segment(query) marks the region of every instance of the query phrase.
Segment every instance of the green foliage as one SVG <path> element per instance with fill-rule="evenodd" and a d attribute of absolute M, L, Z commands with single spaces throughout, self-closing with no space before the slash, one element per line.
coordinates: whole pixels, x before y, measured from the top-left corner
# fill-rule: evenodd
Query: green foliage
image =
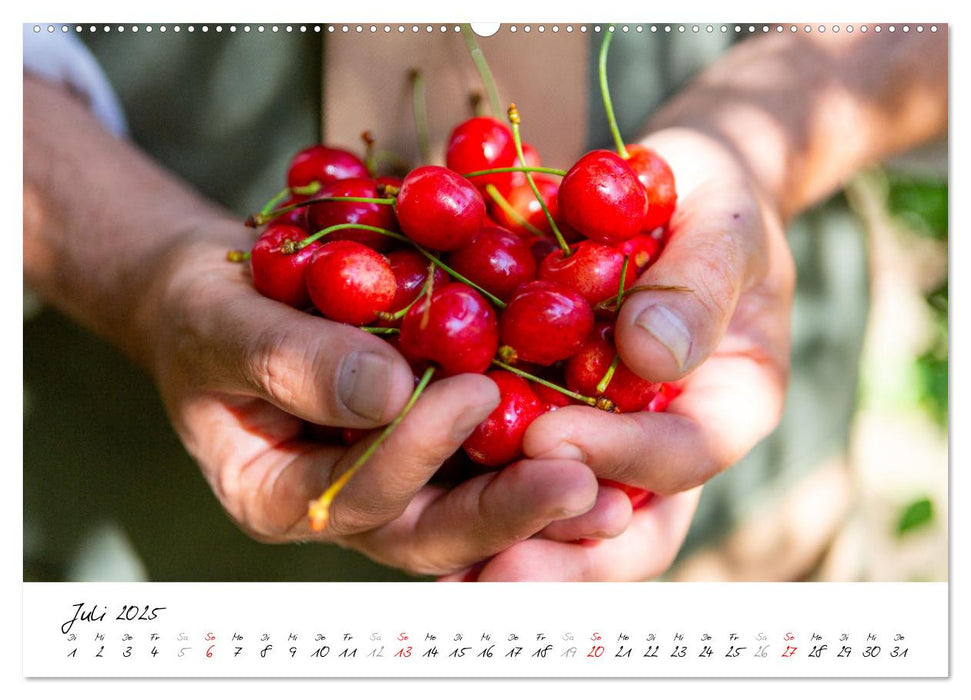
<path fill-rule="evenodd" d="M 940 240 L 947 241 L 948 233 L 948 183 L 939 179 L 892 176 L 888 180 L 888 207 L 891 214 L 902 220 L 917 233 Z"/>
<path fill-rule="evenodd" d="M 908 504 L 899 518 L 896 530 L 898 537 L 903 535 L 913 530 L 929 524 L 934 520 L 934 510 L 932 501 L 926 497 L 922 497 Z"/>

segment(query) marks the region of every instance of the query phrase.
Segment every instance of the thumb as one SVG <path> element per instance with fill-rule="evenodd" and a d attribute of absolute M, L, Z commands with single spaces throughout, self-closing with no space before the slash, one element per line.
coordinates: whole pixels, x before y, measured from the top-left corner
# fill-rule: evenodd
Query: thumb
<path fill-rule="evenodd" d="M 726 330 L 742 293 L 765 272 L 765 235 L 757 201 L 745 185 L 710 182 L 699 187 L 681 203 L 671 223 L 671 237 L 658 261 L 639 278 L 637 285 L 684 288 L 676 290 L 647 290 L 634 293 L 624 301 L 616 325 L 617 348 L 622 360 L 638 375 L 654 381 L 673 381 L 691 372 L 714 351 Z"/>
<path fill-rule="evenodd" d="M 414 387 L 414 376 L 407 362 L 388 342 L 358 329 L 301 312 L 253 293 L 245 293 L 209 306 L 218 310 L 205 326 L 209 332 L 205 343 L 200 343 L 211 355 L 216 370 L 210 377 L 222 390 L 259 397 L 304 420 L 323 425 L 360 428 L 368 428 L 389 423 L 406 402 Z"/>

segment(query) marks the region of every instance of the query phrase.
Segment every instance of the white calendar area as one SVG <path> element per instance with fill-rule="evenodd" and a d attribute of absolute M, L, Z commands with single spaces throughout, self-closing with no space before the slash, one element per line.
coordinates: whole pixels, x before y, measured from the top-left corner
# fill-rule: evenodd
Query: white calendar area
<path fill-rule="evenodd" d="M 24 675 L 28 677 L 722 677 L 938 677 L 948 676 L 948 583 L 836 584 L 728 584 L 688 583 L 592 584 L 176 583 L 128 584 L 24 583 Z"/>

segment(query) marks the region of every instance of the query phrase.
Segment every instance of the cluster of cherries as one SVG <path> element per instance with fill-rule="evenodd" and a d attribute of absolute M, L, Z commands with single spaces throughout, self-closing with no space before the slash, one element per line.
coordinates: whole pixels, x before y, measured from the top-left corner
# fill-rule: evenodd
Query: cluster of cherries
<path fill-rule="evenodd" d="M 372 159 L 320 144 L 297 152 L 287 172 L 287 188 L 248 222 L 265 228 L 248 255 L 236 252 L 236 259 L 249 259 L 254 286 L 266 297 L 384 337 L 411 363 L 422 390 L 432 374 L 441 378 L 463 373 L 484 373 L 498 385 L 501 402 L 462 445 L 467 476 L 482 468 L 498 468 L 522 458 L 522 438 L 530 423 L 544 413 L 571 404 L 584 404 L 612 412 L 663 411 L 677 392 L 676 386 L 649 382 L 634 374 L 619 358 L 613 339 L 614 319 L 627 294 L 637 290 L 636 279 L 661 253 L 676 200 L 674 177 L 665 160 L 646 146 L 619 143 L 619 152 L 598 149 L 585 154 L 566 172 L 542 166 L 536 150 L 521 141 L 518 111 L 512 105 L 508 124 L 480 115 L 458 124 L 447 143 L 446 166 L 424 165 L 399 178 L 375 176 Z M 606 481 L 627 492 L 636 508 L 651 498 L 649 491 Z M 311 506 L 312 526 L 326 526 L 326 503 Z M 364 430 L 343 430 L 343 440 L 350 445 L 365 436 Z"/>

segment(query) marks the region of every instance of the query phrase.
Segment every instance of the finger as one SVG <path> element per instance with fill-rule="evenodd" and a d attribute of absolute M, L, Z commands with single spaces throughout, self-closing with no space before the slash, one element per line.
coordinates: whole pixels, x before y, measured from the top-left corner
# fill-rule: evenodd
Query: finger
<path fill-rule="evenodd" d="M 187 361 L 203 366 L 200 375 L 209 377 L 213 388 L 230 393 L 242 393 L 263 398 L 283 410 L 310 422 L 334 426 L 366 428 L 388 423 L 404 405 L 414 386 L 412 373 L 406 361 L 388 342 L 358 329 L 307 314 L 259 295 L 247 284 L 220 284 L 196 292 L 183 306 L 189 309 L 179 347 Z"/>
<path fill-rule="evenodd" d="M 555 521 L 542 530 L 540 536 L 553 540 L 565 542 L 574 542 L 581 539 L 598 539 L 616 537 L 626 530 L 630 524 L 633 512 L 630 499 L 623 491 L 609 486 L 600 485 L 594 506 L 587 512 L 574 517 Z"/>
<path fill-rule="evenodd" d="M 656 577 L 669 568 L 682 544 L 695 510 L 701 488 L 671 496 L 652 499 L 650 505 L 635 511 L 630 528 L 616 538 L 583 543 L 566 543 L 534 538 L 512 546 L 487 562 L 478 574 L 478 581 L 640 581 Z"/>
<path fill-rule="evenodd" d="M 761 277 L 766 265 L 765 237 L 757 204 L 741 185 L 729 187 L 721 183 L 700 185 L 680 203 L 671 224 L 671 238 L 662 255 L 638 280 L 637 285 L 683 287 L 690 291 L 654 290 L 636 292 L 626 299 L 618 316 L 616 327 L 617 348 L 622 360 L 637 374 L 655 381 L 671 381 L 685 376 L 714 351 L 727 328 L 741 294 Z"/>
<path fill-rule="evenodd" d="M 571 406 L 543 415 L 531 424 L 524 437 L 524 453 L 531 458 L 555 458 L 576 459 L 589 465 L 597 475 L 664 494 L 675 493 L 701 484 L 739 460 L 776 425 L 783 406 L 786 370 L 773 362 L 759 363 L 746 356 L 716 356 L 711 358 L 686 381 L 684 390 L 663 413 L 640 412 L 616 415 L 585 407 Z"/>
<path fill-rule="evenodd" d="M 561 460 L 523 460 L 494 473 L 477 476 L 450 490 L 427 488 L 412 501 L 402 517 L 381 528 L 345 538 L 344 542 L 387 564 L 422 574 L 446 575 L 466 568 L 536 534 L 554 520 L 573 517 L 589 510 L 596 502 L 597 482 L 590 469 L 579 463 Z"/>
<path fill-rule="evenodd" d="M 431 383 L 411 410 L 338 494 L 332 504 L 327 530 L 331 536 L 347 535 L 384 525 L 400 516 L 413 498 L 450 456 L 459 449 L 475 427 L 485 419 L 498 403 L 499 393 L 495 383 L 482 375 L 464 374 Z M 346 452 L 331 474 L 331 480 L 335 479 L 355 462 L 377 436 L 361 441 Z M 310 537 L 310 532 L 302 533 L 306 523 L 302 521 L 295 530 Z"/>

